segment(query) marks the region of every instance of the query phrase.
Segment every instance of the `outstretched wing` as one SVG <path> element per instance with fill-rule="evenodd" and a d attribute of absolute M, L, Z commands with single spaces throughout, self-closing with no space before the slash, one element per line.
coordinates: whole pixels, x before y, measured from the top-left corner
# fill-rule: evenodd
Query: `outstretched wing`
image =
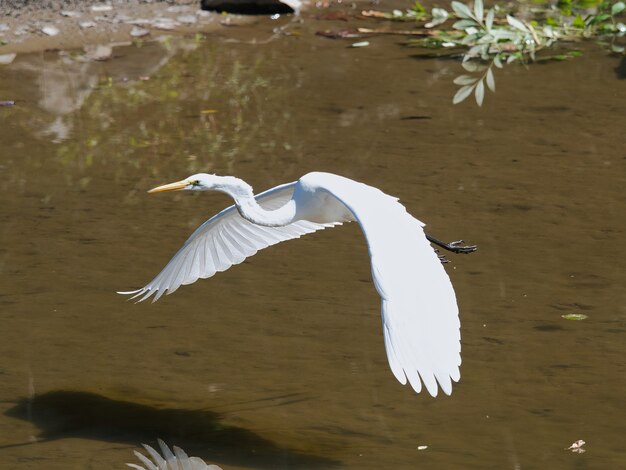
<path fill-rule="evenodd" d="M 298 221 L 283 227 L 266 227 L 253 224 L 242 218 L 233 204 L 203 223 L 188 239 L 160 273 L 142 289 L 126 292 L 118 292 L 143 301 L 154 295 L 153 303 L 166 293 L 171 294 L 182 285 L 190 284 L 201 278 L 208 278 L 219 272 L 225 271 L 233 265 L 243 262 L 245 258 L 253 255 L 258 251 L 274 244 L 325 228 L 342 224 L 339 222 L 323 224 L 306 221 Z M 296 183 L 294 182 L 275 187 L 256 196 L 258 202 L 265 210 L 275 210 L 287 203 L 292 197 Z"/>
<path fill-rule="evenodd" d="M 348 208 L 360 224 L 367 240 L 371 259 L 371 266 L 374 283 L 382 299 L 382 320 L 385 346 L 391 370 L 397 379 L 404 385 L 408 380 L 416 392 L 420 393 L 423 382 L 430 394 L 436 397 L 438 384 L 448 396 L 452 388 L 451 380 L 458 381 L 460 377 L 460 325 L 455 294 L 449 278 L 436 254 L 425 237 L 422 223 L 407 213 L 405 207 L 394 198 L 373 187 L 334 175 L 318 174 L 318 186 L 331 194 Z"/>

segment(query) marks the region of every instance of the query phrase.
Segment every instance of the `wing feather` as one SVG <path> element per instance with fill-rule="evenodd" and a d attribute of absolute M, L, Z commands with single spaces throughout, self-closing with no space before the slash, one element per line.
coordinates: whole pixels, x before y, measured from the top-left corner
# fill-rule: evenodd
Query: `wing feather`
<path fill-rule="evenodd" d="M 171 294 L 182 285 L 190 284 L 201 278 L 208 278 L 235 265 L 240 263 L 260 250 L 277 243 L 340 224 L 340 222 L 316 223 L 305 221 L 298 221 L 283 227 L 265 227 L 252 224 L 240 216 L 233 204 L 206 221 L 193 233 L 158 275 L 144 287 L 138 290 L 119 293 L 130 295 L 140 303 L 154 295 L 153 302 L 165 294 Z M 282 185 L 259 194 L 256 198 L 260 205 L 267 210 L 275 210 L 287 203 L 292 196 L 296 182 Z"/>
<path fill-rule="evenodd" d="M 416 392 L 420 392 L 423 384 L 431 395 L 436 396 L 438 391 L 437 383 L 446 394 L 451 394 L 452 382 L 460 379 L 460 325 L 455 294 L 448 276 L 425 236 L 423 229 L 424 224 L 407 213 L 405 207 L 396 199 L 375 188 L 339 176 L 318 173 L 315 183 L 345 205 L 359 222 L 366 237 L 371 258 L 373 281 L 382 299 L 382 318 L 385 347 L 390 367 L 395 377 L 403 384 L 408 380 Z"/>

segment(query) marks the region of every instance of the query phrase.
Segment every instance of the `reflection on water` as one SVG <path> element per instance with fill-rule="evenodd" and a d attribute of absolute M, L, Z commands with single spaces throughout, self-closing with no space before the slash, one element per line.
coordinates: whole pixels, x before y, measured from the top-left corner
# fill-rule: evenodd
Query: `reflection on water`
<path fill-rule="evenodd" d="M 208 410 L 193 410 L 159 407 L 111 399 L 91 393 L 64 391 L 55 391 L 20 400 L 18 404 L 6 411 L 6 416 L 27 420 L 37 426 L 41 431 L 36 440 L 44 441 L 73 438 L 87 439 L 132 444 L 143 441 L 153 441 L 157 436 L 177 444 L 207 460 L 218 460 L 226 464 L 240 466 L 253 466 L 259 468 L 275 468 L 286 461 L 298 468 L 331 468 L 336 464 L 332 460 L 309 455 L 284 448 L 252 432 L 242 428 L 223 424 L 219 414 Z"/>
<path fill-rule="evenodd" d="M 156 467 L 160 470 L 222 470 L 220 466 L 206 464 L 203 460 L 197 457 L 189 457 L 183 450 L 176 446 L 173 447 L 174 452 L 159 438 L 158 443 L 161 450 L 161 455 L 149 445 L 143 444 L 143 446 L 151 458 L 148 457 L 136 451 L 133 452 L 139 460 L 147 466 L 147 468 L 134 464 L 126 463 L 127 466 L 141 470 L 153 469 Z"/>
<path fill-rule="evenodd" d="M 168 53 L 164 44 L 122 47 L 109 62 L 84 64 L 56 53 L 17 58 L 0 76 L 1 99 L 15 100 L 15 107 L 0 107 L 3 152 L 0 164 L 0 318 L 4 333 L 0 348 L 0 453 L 7 469 L 119 468 L 140 442 L 153 443 L 159 437 L 223 468 L 494 468 L 619 468 L 625 466 L 623 444 L 626 310 L 624 257 L 617 252 L 625 231 L 623 111 L 626 98 L 615 72 L 620 60 L 590 49 L 578 60 L 535 67 L 506 67 L 498 71 L 498 97 L 478 106 L 451 106 L 458 63 L 447 60 L 415 60 L 391 38 L 378 38 L 367 48 L 353 48 L 312 35 L 321 26 L 304 23 L 300 34 L 255 47 L 244 40 L 271 29 L 262 19 L 257 25 L 232 31 L 242 42 L 229 43 L 210 37 Z M 470 239 L 482 248 L 472 257 L 452 257 L 448 267 L 460 305 L 464 354 L 460 381 L 451 397 L 418 396 L 393 381 L 384 355 L 376 293 L 372 286 L 365 245 L 357 226 L 312 235 L 299 243 L 286 243 L 261 252 L 241 266 L 152 305 L 127 305 L 114 292 L 161 267 L 200 222 L 230 203 L 222 196 L 177 194 L 172 198 L 150 198 L 145 189 L 199 171 L 238 175 L 260 191 L 317 169 L 341 174 L 401 196 L 409 211 L 428 223 L 428 232 L 440 239 Z M 586 441 L 584 455 L 565 450 L 576 440 Z M 44 87 L 37 64 L 55 71 Z M 569 313 L 588 315 L 582 322 L 562 318 Z M 59 97 L 46 97 L 42 90 L 57 90 Z M 59 117 L 64 127 L 49 129 Z"/>
<path fill-rule="evenodd" d="M 231 172 L 235 157 L 244 158 L 260 149 L 268 153 L 292 151 L 299 144 L 288 136 L 291 113 L 286 107 L 270 117 L 262 108 L 272 101 L 286 79 L 297 87 L 288 65 L 271 69 L 274 76 L 269 80 L 259 67 L 273 58 L 261 58 L 244 66 L 236 56 L 215 46 L 210 46 L 194 54 L 198 42 L 171 41 L 141 47 L 120 47 L 115 49 L 114 59 L 105 63 L 83 62 L 64 54 L 52 57 L 35 55 L 23 59 L 10 69 L 13 75 L 37 71 L 41 74 L 20 88 L 20 98 L 38 96 L 37 105 L 47 113 L 30 115 L 27 121 L 18 118 L 18 123 L 24 123 L 38 135 L 57 144 L 54 158 L 61 167 L 73 167 L 81 172 L 98 162 L 113 161 L 123 173 L 127 166 L 146 170 L 146 177 L 160 174 L 160 161 L 176 162 L 179 171 L 191 173 L 210 170 L 217 165 Z M 76 182 L 86 188 L 92 178 L 83 174 Z M 180 61 L 168 68 L 167 62 L 178 51 Z M 88 96 L 90 105 L 83 107 L 84 101 Z M 77 135 L 68 140 L 73 128 Z M 186 112 L 174 119 L 183 107 Z M 66 177 L 71 179 L 73 172 L 67 172 Z M 118 119 L 119 113 L 126 117 L 122 120 Z M 139 153 L 148 157 L 135 158 Z M 151 158 L 156 153 L 159 159 Z"/>
<path fill-rule="evenodd" d="M 41 126 L 40 132 L 44 136 L 50 136 L 55 143 L 63 141 L 70 137 L 74 124 L 70 114 L 81 109 L 86 99 L 98 88 L 101 81 L 118 83 L 122 82 L 128 86 L 140 79 L 149 77 L 167 63 L 169 59 L 183 48 L 187 49 L 195 47 L 194 42 L 176 40 L 164 40 L 142 48 L 114 45 L 110 46 L 112 60 L 104 64 L 91 60 L 89 54 L 76 54 L 63 51 L 24 55 L 9 69 L 11 73 L 18 73 L 29 78 L 22 89 L 24 96 L 28 96 L 29 101 L 36 100 L 40 109 L 50 116 Z"/>

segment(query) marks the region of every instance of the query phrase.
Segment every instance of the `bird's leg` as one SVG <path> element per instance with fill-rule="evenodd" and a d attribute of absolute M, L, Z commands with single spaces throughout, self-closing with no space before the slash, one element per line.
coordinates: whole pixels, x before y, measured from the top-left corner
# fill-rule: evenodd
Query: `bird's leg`
<path fill-rule="evenodd" d="M 474 252 L 479 248 L 476 245 L 466 246 L 461 246 L 462 240 L 455 241 L 448 243 L 443 242 L 432 237 L 426 234 L 426 238 L 432 243 L 438 246 L 454 253 L 458 253 L 467 254 Z"/>

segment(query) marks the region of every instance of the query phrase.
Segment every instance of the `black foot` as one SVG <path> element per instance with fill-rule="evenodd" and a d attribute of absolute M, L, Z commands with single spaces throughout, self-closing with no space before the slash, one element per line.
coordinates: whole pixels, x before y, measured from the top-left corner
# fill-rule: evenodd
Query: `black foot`
<path fill-rule="evenodd" d="M 468 254 L 477 251 L 478 247 L 475 245 L 460 245 L 465 242 L 462 240 L 457 241 L 451 242 L 446 245 L 448 245 L 447 249 L 452 252 L 457 253 Z"/>
<path fill-rule="evenodd" d="M 436 239 L 426 234 L 426 238 L 432 243 L 451 252 L 458 254 L 468 254 L 477 251 L 478 247 L 475 245 L 461 245 L 463 242 L 463 240 L 454 241 L 449 243 L 446 243 Z"/>

